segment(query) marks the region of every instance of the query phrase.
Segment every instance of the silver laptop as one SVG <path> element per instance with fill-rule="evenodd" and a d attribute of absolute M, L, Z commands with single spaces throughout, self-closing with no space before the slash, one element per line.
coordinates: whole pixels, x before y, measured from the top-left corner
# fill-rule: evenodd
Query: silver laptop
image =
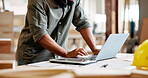
<path fill-rule="evenodd" d="M 84 57 L 78 58 L 68 58 L 54 59 L 50 59 L 49 61 L 53 63 L 58 63 L 71 64 L 84 65 L 97 62 L 98 61 L 104 60 L 107 59 L 115 58 L 117 54 L 120 50 L 125 42 L 129 35 L 130 34 L 111 34 L 108 38 L 104 45 L 103 46 L 101 50 L 98 54 L 99 55 L 94 55 L 86 57 L 82 58 Z"/>

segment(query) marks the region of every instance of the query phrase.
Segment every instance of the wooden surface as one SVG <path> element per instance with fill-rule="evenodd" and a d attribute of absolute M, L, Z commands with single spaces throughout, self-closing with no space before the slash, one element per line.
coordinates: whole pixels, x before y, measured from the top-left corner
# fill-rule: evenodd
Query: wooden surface
<path fill-rule="evenodd" d="M 13 36 L 13 19 L 14 15 L 13 17 L 13 12 L 0 12 L 0 38 L 12 38 Z"/>
<path fill-rule="evenodd" d="M 74 78 L 147 78 L 148 76 L 146 75 L 133 74 L 129 76 L 88 76 L 76 77 Z"/>
<path fill-rule="evenodd" d="M 45 68 L 29 67 L 29 65 L 27 70 L 26 66 L 22 67 L 21 69 L 11 70 L 7 69 L 9 70 L 1 70 L 0 73 L 0 78 L 55 78 L 53 77 L 58 78 L 148 78 L 148 75 L 137 74 L 133 73 L 130 75 L 89 75 L 91 76 L 86 75 L 86 76 L 84 75 L 80 76 L 76 74 L 71 70 L 69 69 L 70 70 L 66 69 L 53 69 Z M 94 71 L 89 71 L 92 72 Z"/>
<path fill-rule="evenodd" d="M 72 72 L 73 71 L 65 70 L 60 69 L 62 70 L 55 69 L 57 70 L 42 69 L 38 69 L 40 70 L 28 70 L 20 71 L 10 72 L 6 74 L 7 73 L 0 73 L 0 78 L 50 78 L 48 77 L 53 78 L 55 77 L 56 78 L 63 78 L 61 77 L 66 78 L 72 78 L 73 77 Z"/>
<path fill-rule="evenodd" d="M 142 20 L 142 24 L 140 36 L 140 42 L 141 44 L 144 40 L 148 39 L 148 18 L 145 18 Z"/>
<path fill-rule="evenodd" d="M 6 70 L 1 70 L 0 73 L 0 78 L 55 78 L 53 77 L 60 78 L 148 78 L 148 71 L 144 71 L 140 70 L 140 71 L 144 72 L 145 72 L 145 76 L 143 73 L 133 72 L 135 70 L 139 71 L 138 69 L 126 70 L 125 66 L 131 66 L 132 61 L 127 60 L 134 57 L 130 53 L 129 55 L 123 54 L 117 56 L 117 59 L 112 59 L 108 60 L 100 61 L 96 63 L 84 66 L 78 65 L 61 64 L 53 63 L 49 63 L 49 61 L 36 63 L 33 65 L 25 65 L 16 67 L 16 69 L 14 70 L 10 69 Z M 115 69 L 105 68 L 100 68 L 100 64 L 101 65 L 105 63 L 107 63 L 112 67 L 118 67 L 120 68 L 113 72 L 108 72 Z M 37 66 L 35 66 L 35 65 L 39 64 L 43 66 L 40 67 L 39 65 Z M 85 74 L 81 74 L 80 75 L 80 71 L 82 73 L 82 72 Z M 131 72 L 130 74 L 126 74 L 129 72 Z M 115 65 L 118 64 L 117 66 L 112 66 Z M 79 69 L 81 69 L 84 71 L 82 71 Z M 119 72 L 121 72 L 122 73 L 118 73 L 119 70 Z M 102 74 L 100 73 L 105 72 Z M 79 73 L 77 72 L 78 70 L 79 72 Z M 91 75 L 88 75 L 89 73 Z M 102 71 L 105 70 L 107 71 Z M 86 69 L 84 70 L 82 69 Z M 88 74 L 86 74 L 87 72 Z M 114 63 L 116 64 L 113 64 Z M 112 64 L 114 65 L 111 65 Z M 111 73 L 113 74 L 110 74 Z"/>
<path fill-rule="evenodd" d="M 16 63 L 15 60 L 0 60 L 0 70 L 3 69 L 12 69 L 16 67 L 16 65 L 15 67 Z"/>
<path fill-rule="evenodd" d="M 11 53 L 11 41 L 12 43 L 11 39 L 0 39 L 0 53 Z"/>
<path fill-rule="evenodd" d="M 14 16 L 13 12 L 0 12 L 0 38 L 8 38 L 12 39 L 12 41 L 11 45 L 12 43 L 11 47 L 11 51 L 13 51 L 13 47 L 14 43 L 13 41 L 14 37 L 13 26 L 13 22 Z"/>
<path fill-rule="evenodd" d="M 0 63 L 0 69 L 9 69 L 13 68 L 13 63 Z"/>

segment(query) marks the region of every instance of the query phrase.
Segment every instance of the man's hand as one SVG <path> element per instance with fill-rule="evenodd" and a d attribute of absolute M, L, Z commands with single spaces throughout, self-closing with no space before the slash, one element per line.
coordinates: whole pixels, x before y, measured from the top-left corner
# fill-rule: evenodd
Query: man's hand
<path fill-rule="evenodd" d="M 98 54 L 100 51 L 100 49 L 96 49 L 94 50 L 93 51 L 94 55 L 98 55 Z"/>
<path fill-rule="evenodd" d="M 88 54 L 85 49 L 81 48 L 78 48 L 72 51 L 67 53 L 67 58 L 77 57 L 79 55 L 84 56 L 88 55 Z"/>
<path fill-rule="evenodd" d="M 100 50 L 101 49 L 96 49 L 96 43 L 94 37 L 92 33 L 92 29 L 90 28 L 84 28 L 86 29 L 81 29 L 80 32 L 82 36 L 90 48 L 94 54 L 95 55 L 97 55 Z"/>

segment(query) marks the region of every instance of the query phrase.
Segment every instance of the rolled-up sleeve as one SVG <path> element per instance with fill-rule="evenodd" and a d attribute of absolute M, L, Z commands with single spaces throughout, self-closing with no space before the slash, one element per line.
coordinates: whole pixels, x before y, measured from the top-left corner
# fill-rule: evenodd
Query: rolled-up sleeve
<path fill-rule="evenodd" d="M 73 21 L 74 26 L 76 26 L 76 30 L 79 31 L 82 29 L 86 28 L 91 27 L 89 21 L 88 23 L 88 19 L 87 19 L 83 9 L 80 7 L 79 3 L 78 3 L 75 9 L 73 20 L 72 23 Z"/>
<path fill-rule="evenodd" d="M 34 2 L 30 2 L 30 4 L 28 4 L 28 17 L 27 17 L 29 25 L 29 28 L 34 40 L 34 42 L 38 42 L 46 33 L 47 35 L 47 17 L 46 12 L 44 8 L 42 3 L 36 1 L 36 3 L 35 0 L 31 0 L 34 1 Z"/>

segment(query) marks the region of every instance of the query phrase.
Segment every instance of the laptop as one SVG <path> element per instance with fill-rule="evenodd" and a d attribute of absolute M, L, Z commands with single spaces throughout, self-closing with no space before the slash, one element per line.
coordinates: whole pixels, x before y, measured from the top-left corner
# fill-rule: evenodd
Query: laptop
<path fill-rule="evenodd" d="M 57 63 L 72 64 L 81 65 L 85 65 L 97 62 L 98 61 L 104 60 L 108 59 L 115 58 L 118 53 L 122 47 L 129 35 L 130 34 L 111 34 L 106 41 L 102 48 L 98 54 L 99 55 L 93 55 L 86 57 L 71 58 L 67 58 L 53 59 L 48 60 L 52 63 Z"/>

